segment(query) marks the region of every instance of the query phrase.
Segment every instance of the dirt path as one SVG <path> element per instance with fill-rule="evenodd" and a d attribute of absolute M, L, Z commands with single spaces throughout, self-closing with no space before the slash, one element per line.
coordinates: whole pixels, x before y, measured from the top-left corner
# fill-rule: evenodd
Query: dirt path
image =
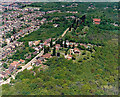
<path fill-rule="evenodd" d="M 67 28 L 62 35 L 63 38 L 64 36 L 69 29 L 70 28 Z"/>

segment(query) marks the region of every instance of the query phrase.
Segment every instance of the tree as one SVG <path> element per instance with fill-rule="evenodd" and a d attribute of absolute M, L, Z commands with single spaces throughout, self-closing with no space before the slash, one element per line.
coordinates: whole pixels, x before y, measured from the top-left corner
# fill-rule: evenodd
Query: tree
<path fill-rule="evenodd" d="M 8 69 L 8 67 L 6 63 L 3 63 L 3 67 L 6 69 Z"/>
<path fill-rule="evenodd" d="M 59 53 L 58 51 L 57 56 L 60 56 L 60 52 Z"/>
<path fill-rule="evenodd" d="M 86 51 L 83 51 L 82 55 L 85 55 L 86 53 Z"/>
<path fill-rule="evenodd" d="M 22 67 L 18 66 L 17 69 L 22 69 Z"/>
<path fill-rule="evenodd" d="M 69 29 L 69 31 L 71 31 L 71 27 L 73 26 L 70 26 Z"/>
<path fill-rule="evenodd" d="M 66 41 L 65 39 L 64 43 L 64 47 L 67 48 Z"/>
<path fill-rule="evenodd" d="M 16 30 L 14 26 L 13 29 L 13 33 L 16 33 Z"/>
<path fill-rule="evenodd" d="M 57 55 L 56 54 L 56 48 L 54 46 L 53 52 L 53 56 Z"/>
<path fill-rule="evenodd" d="M 50 45 L 50 47 L 53 47 L 53 43 L 51 38 Z"/>
<path fill-rule="evenodd" d="M 81 47 L 79 43 L 77 47 L 77 48 L 81 49 L 79 48 Z"/>
<path fill-rule="evenodd" d="M 59 38 L 56 42 L 56 44 L 60 44 L 60 40 Z"/>
<path fill-rule="evenodd" d="M 3 79 L 4 81 L 8 79 L 6 78 L 5 76 Z"/>
<path fill-rule="evenodd" d="M 76 48 L 75 47 L 74 43 L 72 49 Z"/>
<path fill-rule="evenodd" d="M 47 52 L 50 51 L 50 47 L 48 45 L 47 50 Z"/>
<path fill-rule="evenodd" d="M 78 62 L 82 62 L 82 59 L 79 59 Z"/>
<path fill-rule="evenodd" d="M 83 46 L 80 46 L 81 51 L 82 50 L 85 50 L 86 49 L 85 46 L 81 45 Z"/>
<path fill-rule="evenodd" d="M 27 40 L 25 43 L 24 41 L 25 47 L 29 47 Z"/>
<path fill-rule="evenodd" d="M 63 47 L 63 40 L 61 38 L 60 42 L 60 46 Z"/>
<path fill-rule="evenodd" d="M 65 55 L 67 55 L 67 51 L 65 51 Z"/>
<path fill-rule="evenodd" d="M 44 48 L 44 54 L 48 53 L 48 49 L 45 45 Z"/>
<path fill-rule="evenodd" d="M 75 61 L 76 57 L 73 53 L 72 58 L 73 61 L 74 59 Z"/>

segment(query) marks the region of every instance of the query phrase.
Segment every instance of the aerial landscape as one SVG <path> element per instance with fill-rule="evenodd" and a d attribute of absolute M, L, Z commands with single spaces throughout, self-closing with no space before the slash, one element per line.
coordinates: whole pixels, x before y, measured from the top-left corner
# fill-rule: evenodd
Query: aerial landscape
<path fill-rule="evenodd" d="M 118 57 L 119 53 L 118 40 L 119 33 L 118 30 L 120 29 L 118 15 L 120 7 L 118 2 L 2 2 L 0 5 L 1 10 L 0 11 L 0 16 L 1 20 L 0 29 L 1 30 L 0 34 L 3 38 L 0 38 L 1 49 L 0 54 L 0 84 L 2 95 L 118 95 L 119 91 L 119 81 L 118 72 L 119 68 L 118 63 Z"/>

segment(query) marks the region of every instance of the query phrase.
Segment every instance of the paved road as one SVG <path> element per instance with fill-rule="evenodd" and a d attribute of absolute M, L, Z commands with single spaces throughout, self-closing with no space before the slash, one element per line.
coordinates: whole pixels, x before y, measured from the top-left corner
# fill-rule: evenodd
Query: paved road
<path fill-rule="evenodd" d="M 38 57 L 42 56 L 44 52 L 44 50 L 43 50 L 29 62 L 24 66 L 22 66 L 22 69 L 18 70 L 15 74 L 11 75 L 12 76 L 5 81 L 0 83 L 0 85 L 10 83 L 10 79 L 12 78 L 15 79 L 15 77 L 17 74 L 18 73 L 22 71 L 32 65 L 30 64 L 33 63 L 36 59 Z"/>

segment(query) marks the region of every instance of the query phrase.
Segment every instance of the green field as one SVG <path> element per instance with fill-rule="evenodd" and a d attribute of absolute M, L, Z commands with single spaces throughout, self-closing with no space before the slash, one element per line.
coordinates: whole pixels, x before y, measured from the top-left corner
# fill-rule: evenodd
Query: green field
<path fill-rule="evenodd" d="M 68 26 L 64 24 L 64 21 L 59 24 L 61 26 L 58 27 L 54 27 L 52 23 L 50 24 L 46 24 L 41 26 L 38 30 L 33 32 L 28 35 L 26 35 L 26 36 L 21 38 L 21 39 L 18 40 L 21 41 L 29 41 L 40 40 L 44 40 L 50 38 L 55 38 L 63 34 L 63 33 L 66 29 Z"/>

